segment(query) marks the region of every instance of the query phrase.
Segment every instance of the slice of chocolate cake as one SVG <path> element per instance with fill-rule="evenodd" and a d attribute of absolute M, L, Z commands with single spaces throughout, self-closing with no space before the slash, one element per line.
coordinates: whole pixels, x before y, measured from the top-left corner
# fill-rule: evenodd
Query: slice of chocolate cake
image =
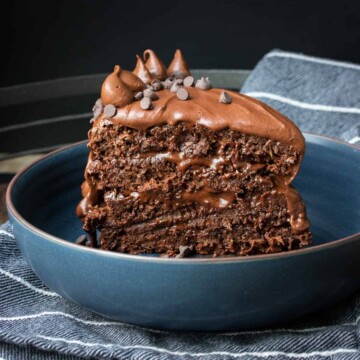
<path fill-rule="evenodd" d="M 114 72 L 107 77 L 102 87 L 101 98 L 95 103 L 93 125 L 89 133 L 90 154 L 82 187 L 83 200 L 78 204 L 77 213 L 84 224 L 84 229 L 92 235 L 92 244 L 103 249 L 133 254 L 156 253 L 172 256 L 183 256 L 188 253 L 220 255 L 230 254 L 243 255 L 270 253 L 301 248 L 312 241 L 305 206 L 299 194 L 291 184 L 299 169 L 305 150 L 304 138 L 298 128 L 287 118 L 260 101 L 238 93 L 212 88 L 208 78 L 196 80 L 191 76 L 181 52 L 177 49 L 174 59 L 167 69 L 152 50 L 145 50 L 144 61 L 138 56 L 135 70 L 130 72 L 115 66 Z M 96 240 L 94 234 L 100 229 L 100 238 Z"/>

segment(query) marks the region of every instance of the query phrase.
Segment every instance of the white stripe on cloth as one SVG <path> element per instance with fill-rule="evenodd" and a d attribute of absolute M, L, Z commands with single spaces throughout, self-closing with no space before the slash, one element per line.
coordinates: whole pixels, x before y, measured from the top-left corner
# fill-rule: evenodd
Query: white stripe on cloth
<path fill-rule="evenodd" d="M 258 334 L 271 333 L 303 333 L 315 331 L 319 331 L 330 330 L 335 326 L 353 326 L 351 327 L 357 326 L 360 321 L 360 315 L 354 322 L 342 323 L 325 326 L 320 327 L 304 328 L 301 329 L 289 328 L 270 329 L 249 331 L 233 332 L 218 334 L 216 335 L 219 336 L 233 336 L 245 334 L 254 335 Z"/>
<path fill-rule="evenodd" d="M 55 297 L 59 297 L 61 296 L 54 292 L 41 289 L 34 286 L 25 280 L 20 277 L 16 276 L 11 273 L 0 268 L 0 274 L 1 274 L 19 283 L 32 290 L 33 291 L 46 296 Z"/>
<path fill-rule="evenodd" d="M 279 95 L 266 92 L 245 92 L 244 94 L 251 97 L 260 98 L 265 98 L 277 101 L 291 105 L 297 107 L 310 110 L 319 111 L 335 112 L 355 114 L 360 114 L 360 108 L 348 107 L 342 107 L 327 105 L 318 104 L 314 104 L 303 102 L 296 100 L 284 97 Z"/>
<path fill-rule="evenodd" d="M 20 321 L 24 320 L 33 319 L 45 316 L 62 316 L 76 321 L 87 325 L 102 326 L 125 326 L 135 328 L 140 328 L 145 331 L 153 332 L 158 333 L 167 333 L 167 331 L 158 330 L 140 327 L 135 325 L 120 322 L 110 321 L 97 321 L 85 320 L 74 316 L 70 314 L 58 311 L 46 311 L 40 313 L 9 317 L 0 317 L 0 321 L 8 322 L 16 321 Z M 272 333 L 276 332 L 287 333 L 302 333 L 314 331 L 325 330 L 330 330 L 334 326 L 356 326 L 360 321 L 360 315 L 354 322 L 350 323 L 343 323 L 320 327 L 297 329 L 286 328 L 261 330 L 247 331 L 213 334 L 216 336 L 230 336 L 252 334 Z"/>
<path fill-rule="evenodd" d="M 360 137 L 359 136 L 356 136 L 347 142 L 351 143 L 349 144 L 355 144 L 355 143 L 360 141 Z"/>
<path fill-rule="evenodd" d="M 13 240 L 15 238 L 14 235 L 4 230 L 0 229 L 0 234 L 8 236 L 12 238 Z"/>
<path fill-rule="evenodd" d="M 331 60 L 329 59 L 323 59 L 311 56 L 303 55 L 304 54 L 299 54 L 284 52 L 271 52 L 265 56 L 266 58 L 273 57 L 291 58 L 310 62 L 317 63 L 334 66 L 353 69 L 358 70 L 360 70 L 360 65 L 355 64 L 347 62 Z"/>
<path fill-rule="evenodd" d="M 9 317 L 0 317 L 0 321 L 20 321 L 24 320 L 33 319 L 45 316 L 62 316 L 76 321 L 87 325 L 100 326 L 123 326 L 150 332 L 155 333 L 169 333 L 166 331 L 158 330 L 147 328 L 145 328 L 138 326 L 117 321 L 97 321 L 85 320 L 74 316 L 70 314 L 58 311 L 47 311 L 35 314 L 31 314 L 19 316 Z"/>
<path fill-rule="evenodd" d="M 131 345 L 127 346 L 116 344 L 91 343 L 78 340 L 71 340 L 63 338 L 59 338 L 37 335 L 37 337 L 50 341 L 57 342 L 63 342 L 69 344 L 74 344 L 89 347 L 99 347 L 112 348 L 110 347 L 119 348 L 125 350 L 135 349 L 146 350 L 150 350 L 171 355 L 182 356 L 202 357 L 203 356 L 231 356 L 235 358 L 254 356 L 263 358 L 281 356 L 297 358 L 308 358 L 315 356 L 327 357 L 338 354 L 344 354 L 357 353 L 357 349 L 350 349 L 342 348 L 324 351 L 317 351 L 306 353 L 290 353 L 279 351 L 250 352 L 237 353 L 224 351 L 218 351 L 203 353 L 205 352 L 194 352 L 172 351 L 164 348 L 160 348 L 152 346 L 138 345 Z"/>

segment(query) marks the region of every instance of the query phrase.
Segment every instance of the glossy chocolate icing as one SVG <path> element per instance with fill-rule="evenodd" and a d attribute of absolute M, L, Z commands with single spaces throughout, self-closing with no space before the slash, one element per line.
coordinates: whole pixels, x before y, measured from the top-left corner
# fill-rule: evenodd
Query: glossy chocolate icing
<path fill-rule="evenodd" d="M 169 66 L 167 70 L 167 76 L 171 76 L 174 73 L 178 72 L 182 73 L 187 76 L 191 75 L 189 69 L 185 60 L 182 54 L 181 50 L 177 49 L 175 53 L 174 58 Z"/>
<path fill-rule="evenodd" d="M 309 225 L 304 204 L 299 194 L 290 184 L 297 173 L 305 150 L 305 141 L 299 129 L 286 117 L 262 102 L 242 94 L 228 91 L 231 95 L 232 100 L 231 104 L 224 104 L 218 101 L 223 89 L 212 89 L 205 91 L 199 88 L 191 87 L 186 88 L 189 93 L 189 99 L 181 102 L 174 93 L 167 89 L 155 92 L 160 98 L 152 103 L 152 110 L 145 110 L 140 107 L 140 102 L 134 100 L 134 94 L 146 88 L 146 84 L 150 84 L 153 79 L 165 80 L 166 76 L 178 72 L 190 76 L 190 72 L 180 50 L 176 51 L 175 56 L 167 70 L 153 50 L 145 50 L 144 55 L 145 62 L 137 55 L 137 63 L 133 73 L 122 70 L 119 66 L 115 66 L 114 72 L 107 77 L 102 87 L 101 98 L 104 105 L 112 104 L 117 107 L 116 115 L 107 121 L 119 125 L 142 131 L 152 127 L 167 124 L 173 126 L 180 122 L 184 122 L 190 126 L 198 124 L 209 128 L 215 132 L 227 128 L 243 133 L 277 141 L 289 145 L 298 152 L 299 156 L 297 163 L 293 165 L 291 176 L 283 177 L 273 175 L 266 179 L 259 177 L 260 181 L 267 181 L 269 185 L 285 196 L 288 206 L 291 226 L 296 233 L 300 233 L 308 229 Z M 236 193 L 215 193 L 210 189 L 204 189 L 195 193 L 183 192 L 172 200 L 176 202 L 207 204 L 214 207 L 225 207 L 231 205 L 236 198 Z M 199 165 L 209 167 L 216 171 L 218 166 L 224 163 L 224 159 L 220 155 L 209 158 L 192 157 L 188 158 L 182 153 L 173 153 L 168 152 L 155 154 L 149 153 L 148 156 L 162 158 L 176 164 L 179 170 L 184 171 L 190 166 Z M 84 217 L 90 207 L 96 205 L 99 197 L 99 193 L 95 186 L 90 186 L 87 176 L 87 169 L 92 165 L 91 153 L 85 174 L 85 181 L 82 188 L 84 198 L 77 208 L 78 217 Z M 262 168 L 265 164 L 238 163 L 238 169 L 256 171 Z M 150 193 L 137 193 L 135 197 L 137 201 L 148 201 L 154 195 Z M 103 113 L 94 123 L 94 127 L 98 126 L 106 117 Z"/>
<path fill-rule="evenodd" d="M 212 190 L 206 188 L 196 192 L 190 192 L 184 191 L 177 193 L 175 197 L 167 200 L 162 200 L 170 207 L 175 208 L 182 204 L 198 203 L 203 205 L 207 205 L 218 208 L 223 208 L 229 206 L 236 198 L 236 194 L 229 192 L 215 192 Z M 142 203 L 147 203 L 148 201 L 158 199 L 159 195 L 158 191 L 146 191 L 141 193 L 135 192 L 136 193 L 131 193 L 129 197 L 123 197 L 123 202 L 129 199 L 130 196 L 133 200 L 138 201 Z"/>
<path fill-rule="evenodd" d="M 146 62 L 145 64 L 150 73 L 154 79 L 165 80 L 167 72 L 165 65 L 162 62 L 157 56 L 153 50 L 149 49 L 148 49 L 144 51 L 143 56 Z"/>
<path fill-rule="evenodd" d="M 139 78 L 146 84 L 150 84 L 153 79 L 153 78 L 149 71 L 145 65 L 143 61 L 139 55 L 136 55 L 137 61 L 137 63 L 135 69 L 133 70 L 133 74 L 137 76 Z"/>
<path fill-rule="evenodd" d="M 144 89 L 145 86 L 140 79 L 130 72 L 126 72 L 121 69 L 119 65 L 116 65 L 113 73 L 108 76 L 105 80 L 102 86 L 101 93 L 101 99 L 104 105 L 112 104 L 118 107 L 122 107 L 129 104 L 133 103 L 134 93 L 132 92 Z M 128 83 L 124 82 L 127 81 Z"/>

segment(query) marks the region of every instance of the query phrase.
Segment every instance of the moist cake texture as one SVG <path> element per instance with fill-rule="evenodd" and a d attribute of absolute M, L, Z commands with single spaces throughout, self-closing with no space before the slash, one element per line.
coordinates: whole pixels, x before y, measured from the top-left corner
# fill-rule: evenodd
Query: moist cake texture
<path fill-rule="evenodd" d="M 219 256 L 228 254 L 241 255 L 263 254 L 297 249 L 310 244 L 311 238 L 305 205 L 297 191 L 291 184 L 298 172 L 305 150 L 304 138 L 298 128 L 286 117 L 265 104 L 242 94 L 214 88 L 206 77 L 196 80 L 192 77 L 180 50 L 176 51 L 173 61 L 167 69 L 152 50 L 145 50 L 143 59 L 138 56 L 135 71 L 129 72 L 117 65 L 103 83 L 100 99 L 95 103 L 93 125 L 88 135 L 90 152 L 82 188 L 83 197 L 77 208 L 77 213 L 90 237 L 90 245 L 102 249 L 132 254 L 153 253 L 181 257 L 191 253 Z M 96 238 L 96 229 L 101 235 Z"/>

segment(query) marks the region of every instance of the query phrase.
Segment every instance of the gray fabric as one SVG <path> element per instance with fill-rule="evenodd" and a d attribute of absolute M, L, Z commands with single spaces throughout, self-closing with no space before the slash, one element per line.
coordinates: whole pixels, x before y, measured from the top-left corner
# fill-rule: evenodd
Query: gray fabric
<path fill-rule="evenodd" d="M 302 131 L 325 135 L 338 138 L 356 144 L 360 144 L 360 65 L 316 58 L 300 54 L 290 53 L 278 50 L 274 50 L 268 54 L 259 62 L 246 81 L 241 91 L 267 103 L 286 115 L 298 125 Z"/>
<path fill-rule="evenodd" d="M 290 323 L 271 328 L 221 334 L 172 333 L 139 328 L 135 326 L 114 322 L 91 313 L 79 306 L 63 299 L 48 289 L 31 270 L 17 248 L 9 222 L 0 226 L 0 358 L 11 359 L 74 359 L 78 356 L 100 358 L 135 359 L 229 359 L 243 357 L 251 359 L 261 359 L 275 356 L 280 359 L 299 358 L 310 359 L 358 359 L 360 355 L 359 346 L 360 292 L 333 307 Z"/>
<path fill-rule="evenodd" d="M 31 270 L 18 250 L 9 222 L 0 226 L 0 359 L 74 359 L 79 357 L 129 359 L 231 359 L 235 358 L 258 359 L 270 358 L 291 359 L 360 359 L 360 292 L 330 308 L 272 328 L 222 334 L 168 333 L 109 321 L 61 298 L 46 287 Z M 265 93 L 266 97 L 258 97 L 286 114 L 304 130 L 338 137 L 354 142 L 359 134 L 360 111 L 352 110 L 360 108 L 360 93 L 356 91 L 360 82 L 360 72 L 356 65 L 344 66 L 311 61 L 289 56 L 264 56 L 241 90 L 250 93 Z M 286 102 L 270 99 L 268 94 L 273 94 L 285 98 Z M 297 106 L 289 105 L 287 98 L 296 101 Z M 313 110 L 311 104 L 321 105 L 319 109 Z"/>

